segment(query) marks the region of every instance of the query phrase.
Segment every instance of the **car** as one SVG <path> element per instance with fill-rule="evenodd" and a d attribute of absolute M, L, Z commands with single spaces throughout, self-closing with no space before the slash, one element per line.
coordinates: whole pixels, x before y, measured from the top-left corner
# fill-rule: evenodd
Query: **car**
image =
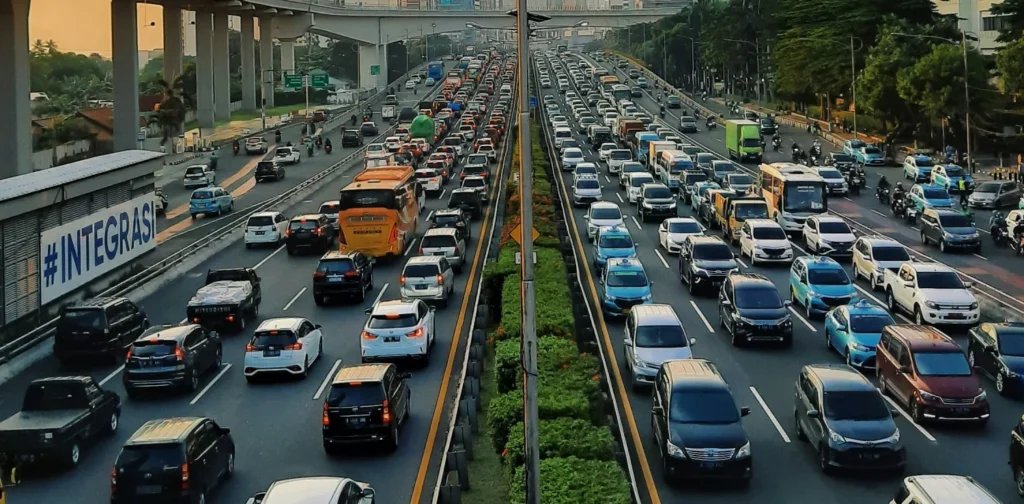
<path fill-rule="evenodd" d="M 627 195 L 626 199 L 631 204 L 637 204 L 641 195 L 641 188 L 647 184 L 654 184 L 655 180 L 653 176 L 646 172 L 642 172 L 638 173 L 630 173 L 627 175 L 628 179 L 626 186 Z"/>
<path fill-rule="evenodd" d="M 301 158 L 301 150 L 294 146 L 281 146 L 277 147 L 273 161 L 279 164 L 283 165 L 296 164 L 300 162 Z"/>
<path fill-rule="evenodd" d="M 627 149 L 614 149 L 608 153 L 605 160 L 609 174 L 618 174 L 621 170 L 621 168 L 624 163 L 632 161 L 632 153 Z"/>
<path fill-rule="evenodd" d="M 754 179 L 749 175 L 745 173 L 730 173 L 725 176 L 721 187 L 734 190 L 737 194 L 746 194 L 751 192 L 754 188 Z"/>
<path fill-rule="evenodd" d="M 258 212 L 250 216 L 246 222 L 244 241 L 246 248 L 251 248 L 255 245 L 262 245 L 266 244 L 277 245 L 285 236 L 289 221 L 281 212 L 272 211 L 268 212 Z"/>
<path fill-rule="evenodd" d="M 184 173 L 183 184 L 186 189 L 197 187 L 207 187 L 216 184 L 216 172 L 209 164 L 201 164 L 186 167 Z"/>
<path fill-rule="evenodd" d="M 308 377 L 309 368 L 322 358 L 323 346 L 323 333 L 319 324 L 314 324 L 307 319 L 298 317 L 283 317 L 264 320 L 257 328 L 245 349 L 243 373 L 247 381 L 252 382 L 260 375 L 281 374 L 303 377 Z"/>
<path fill-rule="evenodd" d="M 411 390 L 408 384 L 409 373 L 399 371 L 396 365 L 391 363 L 375 363 L 341 366 L 331 379 L 322 410 L 322 440 L 324 451 L 329 455 L 336 453 L 341 447 L 362 443 L 384 444 L 391 451 L 397 450 L 399 445 L 399 431 L 410 418 Z M 398 324 L 403 314 L 394 319 L 381 319 Z M 302 496 L 307 495 L 308 486 L 302 486 Z M 422 301 L 408 303 L 421 307 Z M 295 504 L 290 498 L 283 504 Z M 362 420 L 352 422 L 353 416 Z M 360 504 L 366 501 L 351 500 Z M 369 334 L 364 331 L 363 338 Z"/>
<path fill-rule="evenodd" d="M 1013 181 L 998 180 L 983 182 L 977 185 L 968 197 L 968 205 L 972 208 L 984 208 L 997 209 L 1009 206 L 1012 207 L 1016 206 L 1021 199 L 1021 192 L 1019 184 Z"/>
<path fill-rule="evenodd" d="M 613 110 L 607 110 L 602 116 L 602 120 L 605 127 L 613 128 L 619 117 L 619 113 Z"/>
<path fill-rule="evenodd" d="M 233 197 L 224 189 L 220 187 L 209 187 L 193 191 L 190 197 L 189 208 L 189 212 L 193 221 L 200 215 L 214 215 L 219 217 L 226 212 L 230 212 L 233 208 Z"/>
<path fill-rule="evenodd" d="M 476 153 L 486 155 L 490 162 L 495 162 L 497 159 L 498 152 L 493 145 L 481 145 L 476 149 Z"/>
<path fill-rule="evenodd" d="M 68 365 L 80 362 L 92 362 L 98 359 L 106 360 L 118 360 L 141 333 L 150 327 L 150 321 L 144 312 L 129 299 L 121 297 L 99 297 L 93 299 L 69 303 L 60 308 L 55 329 L 53 347 L 54 354 L 62 365 Z"/>
<path fill-rule="evenodd" d="M 582 146 L 579 141 L 574 138 L 564 139 L 559 143 L 558 147 L 560 153 L 569 148 L 581 148 Z"/>
<path fill-rule="evenodd" d="M 844 152 L 827 152 L 822 163 L 826 166 L 830 166 L 839 170 L 844 174 L 845 174 L 855 167 L 856 161 L 853 156 Z"/>
<path fill-rule="evenodd" d="M 933 243 L 937 244 L 942 252 L 967 250 L 975 254 L 980 254 L 982 250 L 982 244 L 980 236 L 971 218 L 955 210 L 928 208 L 920 215 L 920 235 L 922 243 L 926 245 Z"/>
<path fill-rule="evenodd" d="M 638 77 L 636 80 L 638 87 L 643 88 L 645 88 L 644 89 L 648 87 L 648 82 L 645 77 Z"/>
<path fill-rule="evenodd" d="M 432 77 L 427 77 L 423 83 L 427 86 L 433 86 L 436 84 L 436 80 Z"/>
<path fill-rule="evenodd" d="M 597 201 L 590 204 L 587 212 L 583 217 L 587 224 L 587 234 L 590 241 L 595 240 L 601 228 L 623 226 L 624 223 L 622 214 L 617 204 L 610 202 Z"/>
<path fill-rule="evenodd" d="M 387 154 L 387 150 L 383 143 L 372 143 L 367 145 L 364 151 L 364 158 L 377 158 Z"/>
<path fill-rule="evenodd" d="M 326 253 L 337 238 L 337 226 L 321 214 L 308 214 L 293 217 L 289 222 L 286 232 L 286 248 L 289 255 L 295 254 L 301 248 L 306 247 Z"/>
<path fill-rule="evenodd" d="M 734 254 L 726 243 L 719 236 L 689 235 L 683 241 L 680 249 L 678 262 L 680 282 L 687 284 L 688 292 L 694 294 L 705 286 L 711 289 L 719 289 L 729 274 L 738 271 L 739 265 Z"/>
<path fill-rule="evenodd" d="M 971 502 L 981 504 L 998 504 L 1002 502 L 970 476 L 952 475 L 917 475 L 904 478 L 892 502 L 911 502 L 932 503 L 945 501 L 954 502 Z M 1017 463 L 1018 458 L 1016 453 L 1020 438 L 1019 436 L 1011 436 L 1012 445 L 1010 466 L 1014 469 L 1014 478 L 1018 477 L 1018 472 L 1022 472 Z M 1019 424 L 1014 431 L 1024 431 Z"/>
<path fill-rule="evenodd" d="M 432 195 L 439 195 L 443 190 L 443 179 L 440 169 L 429 167 L 427 168 L 421 168 L 416 170 L 415 173 L 416 180 L 426 193 Z"/>
<path fill-rule="evenodd" d="M 759 126 L 759 132 L 762 137 L 766 137 L 771 136 L 776 134 L 778 130 L 778 126 L 774 118 L 766 116 L 767 117 L 762 117 L 758 120 Z"/>
<path fill-rule="evenodd" d="M 818 452 L 819 466 L 826 475 L 838 469 L 864 469 L 883 470 L 902 473 L 906 462 L 906 453 L 890 407 L 871 381 L 853 368 L 839 364 L 813 364 L 803 366 L 794 385 L 795 430 L 799 439 L 806 442 Z"/>
<path fill-rule="evenodd" d="M 932 169 L 935 165 L 934 161 L 929 157 L 925 155 L 919 155 L 911 154 L 904 159 L 903 166 L 903 174 L 906 179 L 916 182 L 922 182 L 926 183 L 930 182 L 932 178 L 931 173 Z M 859 155 L 857 160 L 860 161 Z"/>
<path fill-rule="evenodd" d="M 585 161 L 583 153 L 580 148 L 569 148 L 562 151 L 561 161 L 562 171 L 573 171 L 577 164 Z"/>
<path fill-rule="evenodd" d="M 680 116 L 679 125 L 679 131 L 683 133 L 698 133 L 698 128 L 696 119 L 692 116 L 686 115 Z"/>
<path fill-rule="evenodd" d="M 467 249 L 465 241 L 460 238 L 455 228 L 433 228 L 427 230 L 420 241 L 418 255 L 445 257 L 457 273 L 461 273 L 466 263 Z"/>
<path fill-rule="evenodd" d="M 839 217 L 823 215 L 809 217 L 805 222 L 803 230 L 803 237 L 809 253 L 816 254 L 826 254 L 832 257 L 847 257 L 852 256 L 852 247 L 856 237 L 853 231 L 845 221 Z"/>
<path fill-rule="evenodd" d="M 848 366 L 869 370 L 875 368 L 876 349 L 884 327 L 896 323 L 887 310 L 870 302 L 864 298 L 855 303 L 835 307 L 826 314 L 824 326 L 828 348 L 838 351 Z"/>
<path fill-rule="evenodd" d="M 670 484 L 683 479 L 703 481 L 709 478 L 734 480 L 744 484 L 753 477 L 750 441 L 742 425 L 742 418 L 750 414 L 749 407 L 737 407 L 729 386 L 715 365 L 706 359 L 680 359 L 665 361 L 658 370 L 652 395 L 651 429 L 662 459 L 663 477 Z"/>
<path fill-rule="evenodd" d="M 873 291 L 881 288 L 884 281 L 884 270 L 898 270 L 903 263 L 913 261 L 905 246 L 892 238 L 881 236 L 868 236 L 858 238 L 854 245 L 852 261 L 853 265 L 854 279 L 863 278 L 868 281 Z"/>
<path fill-rule="evenodd" d="M 878 388 L 907 409 L 914 422 L 920 425 L 940 421 L 973 422 L 982 426 L 988 423 L 990 411 L 986 393 L 963 351 L 954 340 L 938 329 L 931 326 L 894 324 L 884 328 L 876 353 Z"/>
<path fill-rule="evenodd" d="M 968 352 L 968 360 L 972 368 L 990 377 L 994 382 L 996 390 L 1000 395 L 1019 396 L 1024 389 L 1024 329 L 1024 324 L 1018 322 L 986 323 L 970 329 L 967 348 Z"/>
<path fill-rule="evenodd" d="M 666 104 L 667 108 L 672 109 L 677 109 L 681 108 L 682 104 L 681 103 L 681 99 L 677 96 L 673 95 L 669 95 L 666 99 Z"/>
<path fill-rule="evenodd" d="M 686 155 L 691 157 L 691 162 L 696 165 L 697 170 L 714 179 L 715 177 L 715 162 L 718 161 L 720 166 L 724 167 L 725 165 L 732 166 L 730 161 L 722 160 L 717 160 L 714 154 L 706 152 L 698 152 L 694 155 Z M 722 184 L 728 178 L 729 170 L 723 168 L 719 170 L 727 174 L 722 180 L 714 180 Z M 691 169 L 687 169 L 686 171 L 691 171 Z"/>
<path fill-rule="evenodd" d="M 609 155 L 612 151 L 618 149 L 618 145 L 613 142 L 606 142 L 601 144 L 597 151 L 600 161 L 606 162 Z"/>
<path fill-rule="evenodd" d="M 761 263 L 782 263 L 787 264 L 792 262 L 795 256 L 792 246 L 783 228 L 776 222 L 769 219 L 749 219 L 744 221 L 740 231 L 739 243 L 741 256 L 749 257 L 752 266 Z"/>
<path fill-rule="evenodd" d="M 359 131 L 346 129 L 342 132 L 341 145 L 343 148 L 356 147 L 360 147 L 364 145 L 363 135 L 361 135 Z"/>
<path fill-rule="evenodd" d="M 623 316 L 629 314 L 634 306 L 642 304 L 650 304 L 652 300 L 652 285 L 639 259 L 635 257 L 608 259 L 600 277 L 598 281 L 601 289 L 602 309 L 607 316 Z"/>
<path fill-rule="evenodd" d="M 464 172 L 463 175 L 467 175 L 462 178 L 460 189 L 472 189 L 477 191 L 483 204 L 487 204 L 489 201 L 489 188 L 487 178 L 483 176 L 471 175 Z"/>
<path fill-rule="evenodd" d="M 737 172 L 736 168 L 730 161 L 724 160 L 713 160 L 707 173 L 711 180 L 717 183 L 723 188 L 725 188 L 724 184 L 726 179 L 728 176 Z"/>
<path fill-rule="evenodd" d="M 623 163 L 618 174 L 618 181 L 620 188 L 625 189 L 627 188 L 628 179 L 630 174 L 635 173 L 648 173 L 647 168 L 642 163 L 634 161 L 630 161 Z"/>
<path fill-rule="evenodd" d="M 788 311 L 791 302 L 782 300 L 774 284 L 766 277 L 759 274 L 734 272 L 727 276 L 718 296 L 720 327 L 728 330 L 731 336 L 731 344 L 736 347 L 743 344 L 769 342 L 779 343 L 784 347 L 791 347 L 793 339 L 793 323 Z"/>
<path fill-rule="evenodd" d="M 244 149 L 247 154 L 258 154 L 265 155 L 268 151 L 268 145 L 265 139 L 261 137 L 250 137 L 245 140 Z"/>
<path fill-rule="evenodd" d="M 635 244 L 627 228 L 623 225 L 618 226 L 600 227 L 597 232 L 597 235 L 593 243 L 594 266 L 599 272 L 603 270 L 609 260 L 627 258 L 636 258 L 637 256 Z"/>
<path fill-rule="evenodd" d="M 458 209 L 469 215 L 473 220 L 478 219 L 482 216 L 484 204 L 481 199 L 479 191 L 471 188 L 458 188 L 451 191 L 446 207 L 449 209 Z"/>
<path fill-rule="evenodd" d="M 321 257 L 313 274 L 313 295 L 316 305 L 322 305 L 335 298 L 347 297 L 361 303 L 374 288 L 374 260 L 359 252 L 342 252 L 335 249 L 327 252 Z"/>
<path fill-rule="evenodd" d="M 193 416 L 149 420 L 139 427 L 123 445 L 113 465 L 110 477 L 111 504 L 133 504 L 139 502 L 156 502 L 160 500 L 175 502 L 208 502 L 206 496 L 211 494 L 219 484 L 232 476 L 235 468 L 235 443 L 229 431 L 210 418 Z"/>
<path fill-rule="evenodd" d="M 802 256 L 795 259 L 790 270 L 790 298 L 793 303 L 804 306 L 807 319 L 827 313 L 833 307 L 848 304 L 856 295 L 855 287 L 844 268 L 832 258 L 821 256 Z"/>
<path fill-rule="evenodd" d="M 574 179 L 573 186 L 573 206 L 582 207 L 586 206 L 590 203 L 600 201 L 602 197 L 602 187 L 597 177 L 583 176 Z"/>
<path fill-rule="evenodd" d="M 122 379 L 126 394 L 130 397 L 137 397 L 142 390 L 164 388 L 171 388 L 192 392 L 198 389 L 202 374 L 221 369 L 223 360 L 222 342 L 218 333 L 208 330 L 197 324 L 151 326 L 131 344 L 126 355 Z"/>
<path fill-rule="evenodd" d="M 975 185 L 972 176 L 961 167 L 954 164 L 940 164 L 933 167 L 930 180 L 931 184 L 940 186 L 945 188 L 947 192 L 952 194 L 960 192 L 959 185 L 960 181 L 963 180 L 968 191 L 973 190 Z"/>
<path fill-rule="evenodd" d="M 364 137 L 375 136 L 379 135 L 379 129 L 376 124 L 372 121 L 366 121 L 360 124 L 360 132 Z"/>
<path fill-rule="evenodd" d="M 454 292 L 455 284 L 453 268 L 446 257 L 440 256 L 416 256 L 407 261 L 400 277 L 400 294 L 402 299 L 407 301 L 417 299 L 439 303 L 442 308 L 446 308 Z"/>
<path fill-rule="evenodd" d="M 407 90 L 413 90 L 415 89 L 417 85 L 417 81 L 414 79 L 408 79 L 403 87 Z"/>
<path fill-rule="evenodd" d="M 337 224 L 338 216 L 340 209 L 340 200 L 330 200 L 321 203 L 317 213 L 324 215 L 330 221 L 335 224 Z"/>
<path fill-rule="evenodd" d="M 254 178 L 257 183 L 265 181 L 269 179 L 276 181 L 283 179 L 285 176 L 285 170 L 275 159 L 270 161 L 262 161 L 258 162 L 254 174 Z"/>
<path fill-rule="evenodd" d="M 646 222 L 652 217 L 664 219 L 677 216 L 677 199 L 671 190 L 663 184 L 659 183 L 645 183 L 640 186 L 636 200 L 637 202 L 637 215 L 642 222 Z"/>
<path fill-rule="evenodd" d="M 316 476 L 278 480 L 271 484 L 267 491 L 258 493 L 247 502 L 247 504 L 293 504 L 295 496 L 301 495 L 305 504 L 334 504 L 338 503 L 365 504 L 372 504 L 375 500 L 375 491 L 369 484 L 341 477 Z M 433 78 L 427 78 L 428 85 L 432 85 Z"/>
<path fill-rule="evenodd" d="M 416 299 L 407 301 L 399 300 L 380 301 L 366 310 L 368 319 L 364 326 L 360 339 L 361 357 L 363 363 L 389 360 L 408 359 L 419 361 L 425 366 L 429 363 L 430 352 L 435 345 L 436 327 L 435 311 L 422 300 Z"/>
<path fill-rule="evenodd" d="M 397 153 L 402 150 L 402 146 L 401 139 L 397 136 L 390 136 L 385 138 L 384 143 L 385 147 L 389 152 L 393 153 Z"/>
<path fill-rule="evenodd" d="M 633 306 L 626 317 L 625 324 L 624 355 L 631 385 L 635 392 L 643 386 L 652 386 L 662 364 L 671 360 L 692 358 L 691 347 L 697 343 L 696 338 L 688 338 L 683 325 L 671 305 L 661 304 L 643 304 Z"/>
<path fill-rule="evenodd" d="M 844 141 L 842 149 L 844 153 L 851 156 L 855 156 L 856 152 L 867 145 L 863 140 L 857 139 L 849 139 Z"/>
<path fill-rule="evenodd" d="M 954 201 L 948 192 L 940 186 L 928 184 L 915 184 L 907 194 L 913 204 L 919 215 L 926 209 L 952 209 L 954 206 Z"/>
<path fill-rule="evenodd" d="M 826 192 L 829 196 L 834 195 L 846 195 L 849 191 L 849 187 L 842 173 L 839 169 L 826 166 L 815 167 L 815 171 L 825 182 L 825 186 Z"/>
<path fill-rule="evenodd" d="M 678 254 L 686 237 L 692 235 L 703 235 L 707 229 L 695 219 L 691 217 L 671 217 L 662 221 L 658 228 L 659 245 L 671 254 Z"/>
<path fill-rule="evenodd" d="M 574 167 L 573 174 L 573 182 L 582 178 L 593 178 L 595 179 L 599 178 L 599 172 L 597 167 L 598 166 L 591 162 L 581 162 Z"/>

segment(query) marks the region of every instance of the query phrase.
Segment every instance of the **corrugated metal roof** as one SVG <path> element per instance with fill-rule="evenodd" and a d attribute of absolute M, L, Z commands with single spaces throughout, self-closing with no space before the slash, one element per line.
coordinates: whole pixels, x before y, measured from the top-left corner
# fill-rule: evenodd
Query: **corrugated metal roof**
<path fill-rule="evenodd" d="M 5 201 L 32 194 L 134 165 L 161 158 L 164 154 L 157 152 L 142 150 L 128 150 L 95 157 L 48 169 L 4 179 L 0 185 L 0 201 Z"/>

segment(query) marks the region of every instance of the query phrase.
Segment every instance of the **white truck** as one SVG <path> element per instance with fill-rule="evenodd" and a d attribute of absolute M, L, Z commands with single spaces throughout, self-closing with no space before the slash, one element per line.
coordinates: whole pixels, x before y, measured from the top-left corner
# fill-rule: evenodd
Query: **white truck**
<path fill-rule="evenodd" d="M 293 146 L 284 146 L 276 148 L 276 151 L 274 161 L 282 165 L 291 165 L 299 163 L 301 158 L 301 154 L 299 149 Z"/>
<path fill-rule="evenodd" d="M 677 146 L 674 142 L 666 140 L 660 140 L 656 141 L 650 141 L 649 143 L 647 155 L 648 165 L 648 169 L 656 178 L 661 179 L 661 175 L 658 171 L 657 165 L 658 167 L 657 161 L 662 151 L 671 150 L 677 150 Z"/>
<path fill-rule="evenodd" d="M 883 286 L 886 296 L 886 303 L 891 313 L 902 311 L 912 316 L 915 324 L 971 326 L 978 324 L 980 320 L 980 310 L 977 298 L 968 290 L 973 284 L 969 282 L 963 282 L 954 270 L 944 265 L 932 263 L 912 263 L 908 262 L 901 265 L 897 271 L 885 269 Z"/>

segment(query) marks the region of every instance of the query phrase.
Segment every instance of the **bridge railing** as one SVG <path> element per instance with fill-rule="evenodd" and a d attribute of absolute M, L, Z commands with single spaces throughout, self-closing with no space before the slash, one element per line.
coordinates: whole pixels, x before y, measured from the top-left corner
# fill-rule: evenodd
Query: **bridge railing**
<path fill-rule="evenodd" d="M 381 0 L 360 1 L 346 0 L 294 0 L 297 9 L 301 7 L 307 8 L 310 6 L 331 7 L 355 10 L 383 10 L 429 12 L 457 12 L 461 13 L 478 12 L 507 12 L 509 8 L 492 6 L 481 8 L 468 3 L 472 0 L 454 0 L 448 5 L 422 0 L 418 3 L 407 3 L 403 5 L 407 0 L 392 0 L 386 4 Z M 541 12 L 570 12 L 603 13 L 599 15 L 612 15 L 607 13 L 627 13 L 636 11 L 653 10 L 663 11 L 667 8 L 663 6 L 649 8 L 607 9 L 596 11 L 580 5 L 563 5 L 556 7 L 549 7 L 534 10 Z"/>

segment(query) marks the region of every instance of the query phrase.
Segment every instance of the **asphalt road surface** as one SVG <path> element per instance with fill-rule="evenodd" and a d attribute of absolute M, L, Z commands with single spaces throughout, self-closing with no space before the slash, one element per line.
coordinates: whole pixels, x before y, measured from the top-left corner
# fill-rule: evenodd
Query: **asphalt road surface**
<path fill-rule="evenodd" d="M 615 387 L 625 394 L 627 428 L 633 429 L 641 440 L 638 485 L 647 488 L 654 502 L 734 503 L 741 500 L 783 504 L 803 502 L 850 503 L 889 502 L 900 480 L 897 476 L 853 475 L 831 477 L 821 474 L 815 450 L 798 440 L 794 428 L 793 385 L 802 366 L 813 363 L 840 363 L 842 356 L 826 348 L 824 328 L 821 320 L 808 320 L 794 311 L 794 344 L 790 349 L 733 348 L 725 331 L 719 328 L 717 296 L 691 296 L 679 281 L 678 258 L 658 246 L 657 222 L 643 223 L 630 217 L 637 214 L 613 178 L 602 177 L 603 200 L 619 203 L 638 249 L 638 255 L 653 280 L 653 302 L 673 305 L 691 337 L 697 338 L 693 356 L 713 360 L 730 384 L 739 406 L 749 406 L 753 412 L 742 421 L 752 444 L 754 475 L 749 489 L 741 490 L 731 485 L 678 486 L 667 484 L 661 469 L 661 458 L 650 428 L 651 404 L 650 391 L 634 392 L 630 387 Z M 1019 419 L 1020 408 L 1017 401 L 998 396 L 990 382 L 983 379 L 993 413 L 987 428 L 915 425 L 903 409 L 896 418 L 907 450 L 907 475 L 945 473 L 972 475 L 1006 503 L 1017 499 L 1006 460 L 1009 432 Z M 622 321 L 598 316 L 598 337 L 611 346 L 621 376 L 626 376 L 622 342 Z M 883 210 L 868 192 L 858 198 L 831 200 L 850 213 L 872 214 L 871 209 Z M 772 280 L 783 294 L 788 291 L 788 267 L 750 267 L 743 258 L 741 270 L 760 273 Z M 1011 260 L 997 253 L 988 259 L 941 255 L 949 264 L 993 267 Z M 717 154 L 723 154 L 723 130 L 688 135 Z M 591 248 L 584 246 L 589 279 L 583 279 L 585 292 L 598 301 Z M 876 216 L 879 227 L 885 226 L 904 243 L 912 243 L 913 234 L 898 232 L 902 226 L 889 223 L 884 216 Z M 583 208 L 577 208 L 570 223 L 587 244 Z M 788 128 L 782 132 L 788 144 L 796 137 L 799 143 L 810 145 L 810 139 Z M 648 96 L 639 103 L 657 118 L 657 103 Z M 567 107 L 556 90 L 544 89 L 542 94 L 554 94 L 564 111 Z M 599 162 L 595 151 L 583 148 L 588 161 Z M 865 283 L 857 282 L 861 295 L 872 298 Z M 689 207 L 681 204 L 679 216 L 691 216 Z M 562 172 L 563 180 L 571 187 L 571 173 Z M 796 242 L 793 251 L 803 256 L 802 243 Z M 952 334 L 963 345 L 964 334 Z M 778 153 L 768 159 L 782 160 Z M 563 194 L 564 200 L 571 201 L 571 195 Z M 678 124 L 676 116 L 666 120 Z"/>

